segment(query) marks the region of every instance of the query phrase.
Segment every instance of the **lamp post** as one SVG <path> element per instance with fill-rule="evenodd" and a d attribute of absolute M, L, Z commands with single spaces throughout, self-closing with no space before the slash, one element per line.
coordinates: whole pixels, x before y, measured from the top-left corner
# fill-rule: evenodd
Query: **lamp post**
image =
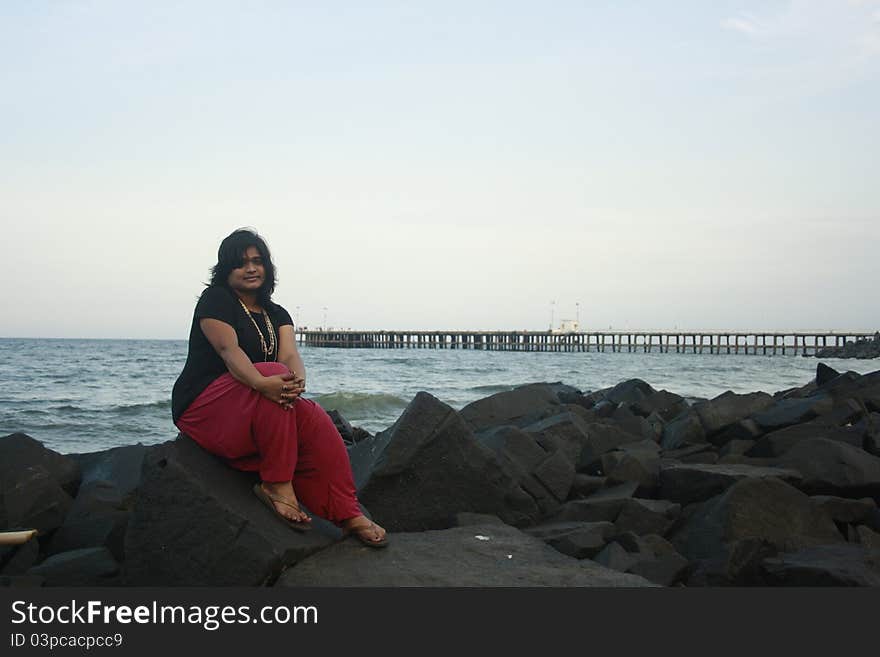
<path fill-rule="evenodd" d="M 550 310 L 551 308 L 550 317 L 550 321 L 549 330 L 552 331 L 553 327 L 554 318 L 555 302 L 556 301 L 552 300 L 550 302 Z"/>
<path fill-rule="evenodd" d="M 576 324 L 578 327 L 578 331 L 579 329 L 579 302 L 576 302 Z"/>
<path fill-rule="evenodd" d="M 325 331 L 327 328 L 327 308 L 325 305 L 323 308 L 323 323 L 322 327 Z"/>

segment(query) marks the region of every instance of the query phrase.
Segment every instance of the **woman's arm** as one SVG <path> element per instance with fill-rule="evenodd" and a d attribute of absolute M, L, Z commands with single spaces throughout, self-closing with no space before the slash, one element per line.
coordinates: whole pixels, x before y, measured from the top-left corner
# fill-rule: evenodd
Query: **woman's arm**
<path fill-rule="evenodd" d="M 278 332 L 278 360 L 282 363 L 302 382 L 302 386 L 305 386 L 306 373 L 304 364 L 296 346 L 295 333 L 292 325 L 284 325 L 279 327 Z"/>
<path fill-rule="evenodd" d="M 239 345 L 236 333 L 232 326 L 219 320 L 204 318 L 199 321 L 200 328 L 214 349 L 223 360 L 229 372 L 235 379 L 256 390 L 269 399 L 278 403 L 291 403 L 299 393 L 286 392 L 288 388 L 295 390 L 291 383 L 295 377 L 291 374 L 277 375 L 266 377 L 259 372 Z"/>

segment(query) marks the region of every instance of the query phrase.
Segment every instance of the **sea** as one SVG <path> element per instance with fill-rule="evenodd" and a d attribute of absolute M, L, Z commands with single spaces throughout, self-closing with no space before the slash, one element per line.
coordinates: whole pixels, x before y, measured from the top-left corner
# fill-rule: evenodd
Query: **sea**
<path fill-rule="evenodd" d="M 819 359 L 797 355 L 689 354 L 628 352 L 516 352 L 436 349 L 346 349 L 300 346 L 308 375 L 307 396 L 328 410 L 335 409 L 354 425 L 375 433 L 392 425 L 418 391 L 426 391 L 456 409 L 486 396 L 532 382 L 562 382 L 586 392 L 611 386 L 628 379 L 639 378 L 654 386 L 691 398 L 711 398 L 728 390 L 740 393 L 762 390 L 771 393 L 805 384 L 814 378 Z M 60 453 L 86 453 L 129 444 L 154 444 L 173 439 L 178 432 L 171 422 L 171 389 L 183 366 L 188 345 L 185 340 L 32 339 L 0 338 L 0 436 L 22 431 Z M 880 368 L 880 360 L 826 359 L 825 363 L 840 371 L 850 370 L 863 374 Z"/>

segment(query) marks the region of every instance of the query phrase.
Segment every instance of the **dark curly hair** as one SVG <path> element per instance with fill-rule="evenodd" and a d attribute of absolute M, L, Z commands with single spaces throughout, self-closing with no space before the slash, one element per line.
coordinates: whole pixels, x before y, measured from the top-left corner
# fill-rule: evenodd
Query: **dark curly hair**
<path fill-rule="evenodd" d="M 250 247 L 255 247 L 261 256 L 265 272 L 264 281 L 258 292 L 258 298 L 261 304 L 269 304 L 276 285 L 276 271 L 271 259 L 270 251 L 264 240 L 255 230 L 248 228 L 240 228 L 232 233 L 223 240 L 218 248 L 217 263 L 211 270 L 211 279 L 208 285 L 228 287 L 228 278 L 232 270 L 242 266 L 246 250 Z"/>

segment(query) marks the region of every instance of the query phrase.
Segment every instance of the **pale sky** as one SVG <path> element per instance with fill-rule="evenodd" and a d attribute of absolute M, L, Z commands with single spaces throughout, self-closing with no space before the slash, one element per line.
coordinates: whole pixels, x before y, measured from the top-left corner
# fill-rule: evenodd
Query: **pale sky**
<path fill-rule="evenodd" d="M 126 2 L 122 1 L 0 3 L 0 219 L 11 289 L 0 317 L 0 336 L 183 338 L 221 238 L 240 226 L 253 226 L 268 240 L 280 275 L 275 299 L 306 324 L 356 328 L 541 329 L 577 313 L 585 329 L 879 329 L 880 305 L 876 301 L 880 218 L 880 2 L 837 0 L 770 2 L 479 2 Z"/>

